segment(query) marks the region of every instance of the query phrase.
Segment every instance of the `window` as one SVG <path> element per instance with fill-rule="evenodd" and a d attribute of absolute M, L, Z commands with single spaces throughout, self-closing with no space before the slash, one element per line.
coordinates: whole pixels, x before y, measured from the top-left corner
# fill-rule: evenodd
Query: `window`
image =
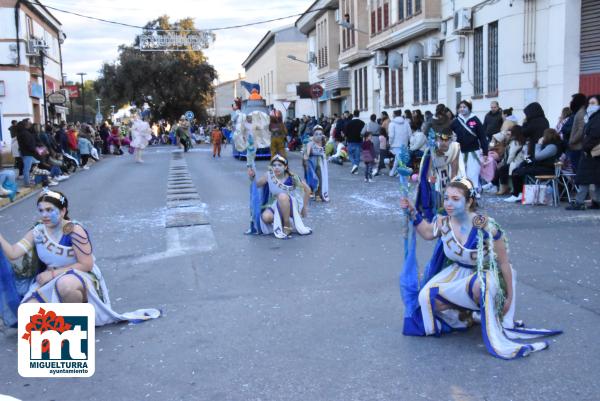
<path fill-rule="evenodd" d="M 384 78 L 385 98 L 385 106 L 389 106 L 390 104 L 390 92 L 389 88 L 390 76 L 390 70 L 385 68 L 384 73 Z"/>
<path fill-rule="evenodd" d="M 342 35 L 342 47 L 343 51 L 344 51 L 355 46 L 355 37 L 356 33 L 353 29 L 343 28 Z M 340 9 L 345 19 L 347 18 L 350 23 L 356 20 L 352 7 L 352 0 L 343 0 L 342 4 Z"/>
<path fill-rule="evenodd" d="M 32 19 L 30 16 L 26 16 L 26 20 L 27 32 L 28 39 L 31 39 L 33 36 L 33 24 Z"/>
<path fill-rule="evenodd" d="M 317 45 L 318 49 L 317 56 L 317 63 L 319 68 L 323 68 L 327 67 L 328 63 L 328 57 L 327 34 L 327 20 L 324 20 L 317 24 Z"/>
<path fill-rule="evenodd" d="M 411 17 L 413 14 L 413 7 L 412 0 L 406 0 L 406 15 L 407 17 Z"/>
<path fill-rule="evenodd" d="M 421 0 L 415 0 L 415 14 L 417 14 L 421 12 L 422 10 L 422 4 Z"/>
<path fill-rule="evenodd" d="M 354 70 L 354 108 L 358 110 L 368 110 L 368 95 L 367 72 L 367 67 L 365 67 Z"/>
<path fill-rule="evenodd" d="M 391 95 L 391 103 L 389 103 L 393 106 L 396 106 L 398 102 L 397 101 L 397 75 L 395 70 L 390 70 L 391 76 L 391 89 L 390 87 Z"/>
<path fill-rule="evenodd" d="M 418 105 L 419 101 L 419 93 L 420 95 L 419 88 L 419 63 L 413 63 L 413 103 Z"/>
<path fill-rule="evenodd" d="M 429 84 L 428 73 L 429 75 L 428 66 L 428 62 L 424 61 L 420 63 L 421 67 L 421 101 L 424 103 L 428 101 L 429 99 L 428 93 L 429 91 Z"/>
<path fill-rule="evenodd" d="M 438 60 L 432 60 L 430 61 L 431 79 L 431 98 L 432 102 L 437 102 L 438 100 L 438 87 L 439 83 L 438 72 Z"/>
<path fill-rule="evenodd" d="M 483 94 L 483 52 L 483 27 L 479 27 L 474 30 L 474 83 L 473 81 L 474 89 L 474 95 L 479 96 Z"/>
<path fill-rule="evenodd" d="M 398 89 L 398 103 L 396 103 L 400 106 L 404 106 L 404 100 L 403 79 L 403 70 L 401 67 L 400 69 L 396 71 L 396 73 L 398 77 L 397 81 Z"/>
<path fill-rule="evenodd" d="M 399 0 L 398 3 L 399 17 L 399 21 L 402 21 L 404 18 L 404 1 L 406 0 Z"/>
<path fill-rule="evenodd" d="M 488 27 L 488 94 L 496 94 L 498 91 L 498 21 L 489 24 Z"/>
<path fill-rule="evenodd" d="M 389 0 L 374 0 L 370 3 L 371 11 L 371 35 L 377 34 L 390 27 L 390 7 Z"/>

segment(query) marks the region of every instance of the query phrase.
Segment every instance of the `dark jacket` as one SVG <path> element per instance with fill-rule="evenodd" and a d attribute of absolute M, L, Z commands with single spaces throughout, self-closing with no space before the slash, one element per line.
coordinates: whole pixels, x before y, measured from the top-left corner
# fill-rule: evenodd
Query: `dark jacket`
<path fill-rule="evenodd" d="M 522 127 L 522 132 L 524 136 L 529 142 L 527 154 L 530 156 L 534 155 L 535 145 L 543 135 L 545 129 L 549 128 L 549 123 L 544 114 L 544 112 L 540 104 L 536 102 L 533 102 L 526 106 L 524 110 L 526 120 Z"/>
<path fill-rule="evenodd" d="M 64 128 L 61 127 L 56 131 L 55 136 L 55 141 L 59 147 L 60 151 L 68 152 L 69 149 L 68 146 L 67 136 L 65 132 Z"/>
<path fill-rule="evenodd" d="M 29 156 L 37 156 L 36 149 L 37 143 L 35 135 L 32 130 L 25 127 L 24 124 L 19 123 L 17 134 L 17 140 L 19 147 L 20 152 L 22 157 Z"/>
<path fill-rule="evenodd" d="M 429 135 L 429 128 L 433 129 L 434 133 L 439 134 L 444 133 L 450 137 L 452 136 L 452 132 L 451 125 L 452 121 L 451 121 L 445 114 L 433 117 L 430 122 L 426 122 L 425 124 L 423 133 L 427 136 Z"/>
<path fill-rule="evenodd" d="M 593 184 L 600 185 L 600 156 L 592 157 L 590 153 L 593 148 L 600 144 L 600 110 L 591 116 L 584 128 L 583 133 L 583 153 L 581 157 L 577 171 L 576 180 L 575 180 L 577 184 L 588 185 Z"/>
<path fill-rule="evenodd" d="M 362 143 L 362 131 L 365 125 L 365 124 L 361 119 L 357 118 L 353 118 L 345 127 L 344 131 L 348 142 L 351 143 Z"/>
<path fill-rule="evenodd" d="M 472 152 L 481 149 L 484 155 L 488 155 L 488 141 L 483 130 L 483 126 L 480 120 L 475 116 L 473 116 L 466 121 L 466 125 L 470 127 L 470 133 L 459 120 L 460 117 L 456 117 L 452 122 L 451 127 L 452 131 L 456 134 L 457 140 L 461 147 L 461 152 L 464 153 Z"/>
<path fill-rule="evenodd" d="M 495 114 L 491 111 L 487 113 L 484 119 L 483 128 L 487 138 L 489 142 L 493 135 L 501 131 L 501 127 L 503 123 L 502 115 L 502 111 L 498 110 Z"/>

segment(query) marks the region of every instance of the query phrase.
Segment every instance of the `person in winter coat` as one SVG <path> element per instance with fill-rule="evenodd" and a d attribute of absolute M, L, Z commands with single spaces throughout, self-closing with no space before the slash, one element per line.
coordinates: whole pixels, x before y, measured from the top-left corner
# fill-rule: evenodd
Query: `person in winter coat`
<path fill-rule="evenodd" d="M 481 122 L 472 112 L 472 104 L 468 101 L 464 100 L 459 103 L 458 113 L 460 114 L 452 121 L 451 128 L 456 135 L 456 141 L 461 145 L 461 156 L 460 161 L 461 167 L 461 171 L 465 171 L 466 175 L 474 185 L 477 191 L 477 197 L 480 197 L 480 193 L 481 189 L 479 177 L 482 163 L 487 163 L 488 151 L 488 141 Z"/>
<path fill-rule="evenodd" d="M 388 133 L 390 151 L 397 157 L 400 152 L 401 147 L 404 146 L 408 149 L 410 137 L 412 133 L 411 122 L 402 116 L 402 110 L 395 110 L 393 114 L 394 116 L 389 125 L 389 135 Z M 389 175 L 394 177 L 397 173 L 395 168 L 391 168 Z"/>
<path fill-rule="evenodd" d="M 360 118 L 360 110 L 355 110 L 353 114 L 353 119 L 349 121 L 344 128 L 344 132 L 346 137 L 349 156 L 352 163 L 351 174 L 357 174 L 360 162 L 361 150 L 361 145 L 363 140 L 362 136 L 364 132 L 365 124 Z"/>
<path fill-rule="evenodd" d="M 25 119 L 17 124 L 17 140 L 20 152 L 23 162 L 23 177 L 25 186 L 32 186 L 30 179 L 31 170 L 33 165 L 36 160 L 35 157 L 37 156 L 36 149 L 37 143 L 36 138 L 32 130 L 32 125 L 30 119 Z"/>
<path fill-rule="evenodd" d="M 78 147 L 78 132 L 73 125 L 70 125 L 66 135 L 67 137 L 68 152 L 80 162 L 79 152 Z"/>
<path fill-rule="evenodd" d="M 78 146 L 79 152 L 81 159 L 81 165 L 84 170 L 89 170 L 89 166 L 86 165 L 88 161 L 91 156 L 93 145 L 91 141 L 87 138 L 83 136 L 78 136 Z"/>
<path fill-rule="evenodd" d="M 514 202 L 521 201 L 522 197 L 522 190 L 526 176 L 547 175 L 554 175 L 555 171 L 555 165 L 562 153 L 562 141 L 557 131 L 549 128 L 543 132 L 543 135 L 534 146 L 534 150 L 533 155 L 528 155 L 524 162 L 512 172 L 513 195 L 503 200 L 507 202 Z"/>
<path fill-rule="evenodd" d="M 591 209 L 600 209 L 600 94 L 594 95 L 589 98 L 584 120 L 585 124 L 583 132 L 582 147 L 582 152 L 577 171 L 575 181 L 579 186 L 579 190 L 576 196 L 575 202 L 566 209 L 569 210 L 585 210 L 584 202 L 590 191 L 590 185 L 595 185 L 595 193 L 591 194 L 592 202 Z"/>
<path fill-rule="evenodd" d="M 497 182 L 499 185 L 499 189 L 495 195 L 506 195 L 510 193 L 509 183 L 509 179 L 515 169 L 520 166 L 525 159 L 524 154 L 524 148 L 526 141 L 522 133 L 522 129 L 520 125 L 515 125 L 506 131 L 506 137 L 508 142 L 508 146 L 504 153 L 504 159 L 497 171 Z"/>
<path fill-rule="evenodd" d="M 544 112 L 541 106 L 538 102 L 533 102 L 525 107 L 524 112 L 526 119 L 522 126 L 524 135 L 526 139 L 529 142 L 527 150 L 527 155 L 530 156 L 534 155 L 535 146 L 543 135 L 545 130 L 549 127 L 549 123 L 545 116 Z"/>
<path fill-rule="evenodd" d="M 584 94 L 579 93 L 573 95 L 571 100 L 570 107 L 572 114 L 567 122 L 563 126 L 561 132 L 563 133 L 563 137 L 568 145 L 568 150 L 567 155 L 570 161 L 573 172 L 576 173 L 582 153 L 583 141 L 584 119 L 586 115 L 586 110 L 588 102 Z"/>
<path fill-rule="evenodd" d="M 374 145 L 371 139 L 373 135 L 368 131 L 365 136 L 364 140 L 361 145 L 361 158 L 365 165 L 365 182 L 373 182 L 373 177 L 372 172 L 376 154 L 375 150 Z"/>
<path fill-rule="evenodd" d="M 503 123 L 502 112 L 497 101 L 492 101 L 490 105 L 490 111 L 486 115 L 484 119 L 483 128 L 488 141 L 490 141 L 493 135 L 501 131 L 501 127 Z"/>

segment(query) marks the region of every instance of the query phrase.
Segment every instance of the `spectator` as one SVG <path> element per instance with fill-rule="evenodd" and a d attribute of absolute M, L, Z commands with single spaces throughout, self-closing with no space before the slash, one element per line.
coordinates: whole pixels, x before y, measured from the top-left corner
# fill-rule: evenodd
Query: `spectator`
<path fill-rule="evenodd" d="M 417 109 L 413 112 L 412 117 L 413 115 L 411 126 L 412 131 L 415 131 L 422 130 L 425 119 L 420 109 Z"/>
<path fill-rule="evenodd" d="M 562 136 L 562 127 L 565 125 L 572 113 L 570 108 L 565 106 L 562 110 L 560 115 L 555 129 Z"/>
<path fill-rule="evenodd" d="M 584 130 L 587 102 L 585 95 L 579 93 L 572 96 L 570 107 L 573 114 L 567 122 L 562 128 L 563 138 L 568 145 L 568 153 L 567 153 L 573 172 L 577 173 L 580 157 L 581 159 L 583 144 L 583 130 Z"/>
<path fill-rule="evenodd" d="M 555 164 L 562 153 L 562 140 L 556 130 L 548 128 L 544 130 L 543 135 L 534 146 L 533 156 L 528 156 L 523 163 L 512 172 L 512 176 L 513 192 L 512 196 L 505 199 L 506 202 L 515 202 L 521 200 L 522 190 L 526 176 L 547 175 L 554 175 L 555 169 Z"/>
<path fill-rule="evenodd" d="M 85 170 L 89 170 L 89 166 L 87 166 L 88 161 L 91 156 L 93 146 L 91 141 L 87 137 L 83 136 L 78 136 L 78 146 L 81 163 L 82 168 Z"/>
<path fill-rule="evenodd" d="M 33 185 L 30 181 L 31 170 L 35 160 L 37 142 L 32 130 L 32 125 L 29 119 L 23 119 L 17 126 L 17 139 L 20 152 L 23 162 L 23 175 L 24 185 L 27 187 L 32 187 Z"/>
<path fill-rule="evenodd" d="M 544 114 L 544 112 L 540 104 L 534 101 L 525 107 L 524 111 L 526 119 L 522 127 L 524 136 L 528 142 L 527 156 L 531 156 L 534 154 L 535 146 L 543 135 L 545 130 L 549 127 L 549 123 Z"/>
<path fill-rule="evenodd" d="M 582 142 L 582 153 L 580 158 L 575 181 L 579 186 L 575 202 L 566 209 L 568 210 L 585 210 L 584 202 L 590 191 L 590 185 L 595 185 L 595 193 L 591 194 L 592 201 L 591 205 L 591 209 L 600 209 L 600 95 L 592 95 L 588 101 L 588 105 L 584 119 L 585 126 L 584 126 Z"/>
<path fill-rule="evenodd" d="M 370 132 L 366 132 L 365 139 L 361 145 L 361 158 L 365 165 L 365 182 L 373 182 L 373 177 L 372 173 L 373 165 L 375 161 L 375 151 L 373 142 L 371 141 L 372 135 Z"/>
<path fill-rule="evenodd" d="M 438 104 L 436 107 L 435 114 L 429 122 L 425 121 L 423 132 L 427 137 L 429 134 L 429 130 L 432 129 L 434 133 L 438 136 L 444 133 L 444 136 L 449 138 L 452 137 L 452 131 L 451 127 L 452 120 L 448 116 L 446 112 L 448 108 L 443 104 Z"/>
<path fill-rule="evenodd" d="M 68 130 L 67 133 L 67 140 L 69 152 L 79 163 L 81 161 L 80 160 L 78 148 L 78 133 L 73 125 L 70 125 Z"/>
<path fill-rule="evenodd" d="M 351 174 L 357 174 L 359 166 L 361 153 L 362 136 L 363 128 L 365 127 L 365 123 L 359 118 L 360 113 L 359 110 L 355 110 L 353 114 L 353 119 L 348 122 L 345 127 L 344 130 L 346 136 L 348 147 L 348 152 L 352 165 Z"/>
<path fill-rule="evenodd" d="M 394 117 L 389 126 L 389 145 L 391 153 L 396 157 L 399 155 L 401 147 L 404 146 L 408 149 L 410 137 L 412 133 L 410 125 L 411 121 L 402 116 L 402 112 L 398 109 L 393 112 Z M 397 173 L 395 168 L 391 168 L 389 174 L 391 176 L 395 176 Z"/>
<path fill-rule="evenodd" d="M 58 147 L 57 151 L 60 153 L 69 151 L 68 146 L 68 141 L 66 131 L 66 124 L 63 120 L 63 122 L 61 122 L 58 129 L 55 133 L 55 141 L 58 146 Z"/>
<path fill-rule="evenodd" d="M 377 121 L 377 116 L 374 114 L 372 114 L 369 121 L 363 130 L 365 134 L 371 134 L 371 140 L 373 144 L 375 153 L 375 162 L 378 160 L 380 147 L 379 140 L 379 132 L 381 128 L 380 124 Z M 377 170 L 377 167 L 373 170 Z"/>
<path fill-rule="evenodd" d="M 471 181 L 477 191 L 477 198 L 479 198 L 481 188 L 479 179 L 482 161 L 487 164 L 488 148 L 488 141 L 481 122 L 472 112 L 472 104 L 468 101 L 464 100 L 459 103 L 459 114 L 452 122 L 451 127 L 456 136 L 457 141 L 461 147 L 461 161 L 462 168 L 466 175 Z M 480 159 L 483 153 L 483 160 Z"/>
<path fill-rule="evenodd" d="M 503 109 L 502 111 L 502 115 L 504 122 L 509 121 L 511 121 L 515 123 L 513 124 L 518 124 L 518 119 L 513 113 L 513 108 L 511 107 L 512 108 Z"/>
<path fill-rule="evenodd" d="M 17 120 L 12 120 L 9 129 L 10 134 L 11 138 L 11 153 L 15 161 L 14 168 L 19 170 L 18 176 L 21 177 L 23 174 L 23 160 L 20 153 L 18 143 L 17 137 L 18 129 L 18 124 Z"/>
<path fill-rule="evenodd" d="M 501 129 L 503 122 L 503 115 L 501 110 L 497 101 L 492 101 L 490 104 L 490 111 L 486 115 L 484 119 L 483 128 L 485 134 L 488 141 L 491 141 L 493 135 L 501 131 Z"/>
<path fill-rule="evenodd" d="M 100 139 L 102 140 L 102 144 L 101 153 L 105 155 L 110 154 L 109 147 L 110 128 L 107 121 L 106 120 L 102 125 L 99 131 Z"/>
<path fill-rule="evenodd" d="M 509 183 L 509 179 L 513 172 L 525 159 L 525 155 L 524 146 L 526 141 L 522 133 L 521 126 L 515 125 L 506 131 L 506 139 L 508 142 L 508 146 L 504 153 L 503 163 L 499 167 L 497 171 L 497 181 L 499 189 L 496 195 L 506 195 L 510 193 Z"/>

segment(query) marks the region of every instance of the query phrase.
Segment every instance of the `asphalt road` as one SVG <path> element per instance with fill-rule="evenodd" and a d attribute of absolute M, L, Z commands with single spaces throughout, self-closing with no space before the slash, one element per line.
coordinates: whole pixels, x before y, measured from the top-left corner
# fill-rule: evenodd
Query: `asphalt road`
<path fill-rule="evenodd" d="M 517 317 L 533 327 L 562 328 L 566 333 L 552 339 L 550 349 L 516 361 L 502 361 L 487 354 L 478 328 L 440 338 L 402 337 L 402 307 L 398 287 L 402 251 L 396 180 L 379 176 L 375 183 L 365 184 L 361 176 L 350 176 L 349 166 L 330 168 L 331 203 L 311 205 L 307 222 L 315 234 L 282 242 L 273 237 L 242 236 L 248 224 L 248 183 L 244 163 L 227 156 L 214 161 L 205 146 L 185 154 L 190 173 L 209 214 L 211 236 L 198 234 L 199 249 L 214 237 L 216 248 L 168 258 L 165 225 L 167 174 L 173 148 L 151 148 L 143 165 L 136 165 L 130 156 L 112 157 L 60 184 L 71 202 L 71 216 L 86 225 L 92 237 L 97 262 L 107 280 L 115 310 L 123 312 L 143 307 L 162 308 L 164 317 L 138 325 L 121 324 L 96 328 L 96 374 L 90 379 L 22 379 L 17 372 L 16 334 L 10 330 L 0 333 L 0 393 L 26 400 L 251 400 L 349 401 L 353 400 L 518 401 L 595 401 L 600 399 L 600 347 L 595 342 L 600 323 L 600 212 L 567 212 L 561 209 L 504 204 L 493 198 L 485 199 L 484 210 L 499 221 L 509 235 L 511 261 L 518 272 Z M 36 219 L 35 200 L 31 198 L 0 212 L 0 233 L 15 242 Z M 421 266 L 427 261 L 432 245 L 422 242 L 418 247 Z M 291 167 L 301 170 L 299 156 L 292 156 Z M 144 255 L 160 255 L 140 263 Z"/>

